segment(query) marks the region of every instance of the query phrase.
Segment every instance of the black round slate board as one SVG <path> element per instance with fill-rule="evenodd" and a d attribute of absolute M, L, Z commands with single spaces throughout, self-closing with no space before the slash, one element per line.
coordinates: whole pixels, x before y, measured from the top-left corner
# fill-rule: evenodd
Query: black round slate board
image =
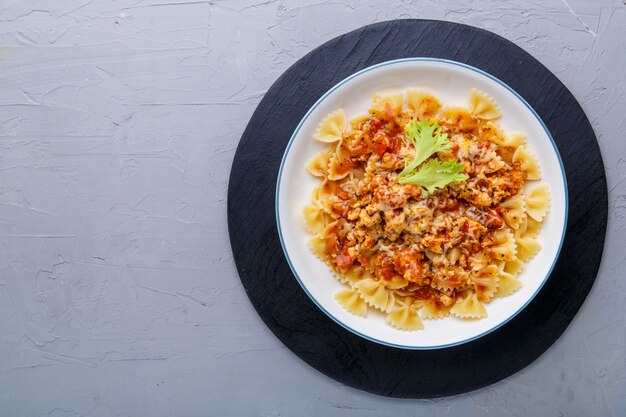
<path fill-rule="evenodd" d="M 292 351 L 311 366 L 342 383 L 380 395 L 409 398 L 441 397 L 474 390 L 508 377 L 534 361 L 562 334 L 582 304 L 594 281 L 602 255 L 607 217 L 607 191 L 603 163 L 594 133 L 586 116 L 574 97 L 554 75 L 528 53 L 502 37 L 481 29 L 449 22 L 425 20 L 398 20 L 369 25 L 331 40 L 300 59 L 281 76 L 268 91 L 253 115 L 242 137 L 233 162 L 228 193 L 228 225 L 233 254 L 242 283 L 254 307 L 272 332 Z M 275 195 L 278 170 L 287 143 L 304 114 L 332 86 L 357 71 L 377 63 L 405 57 L 438 57 L 462 62 L 486 71 L 509 85 L 528 101 L 545 122 L 556 142 L 565 166 L 569 191 L 569 214 L 566 236 L 558 262 L 544 287 L 532 302 L 505 326 L 472 342 L 446 349 L 414 351 L 388 347 L 364 339 L 344 329 L 328 317 L 309 299 L 292 274 L 281 249 L 275 219 Z"/>

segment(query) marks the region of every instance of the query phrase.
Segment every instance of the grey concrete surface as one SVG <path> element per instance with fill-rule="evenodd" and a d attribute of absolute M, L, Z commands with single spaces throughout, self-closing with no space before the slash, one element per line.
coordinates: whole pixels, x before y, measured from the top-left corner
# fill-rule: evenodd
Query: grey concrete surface
<path fill-rule="evenodd" d="M 443 1 L 197 0 L 0 0 L 0 416 L 424 416 L 626 416 L 626 304 L 626 158 L 624 81 L 626 77 L 626 7 L 622 0 Z M 307 366 L 275 339 L 250 306 L 236 273 L 227 235 L 225 198 L 230 165 L 241 134 L 254 109 L 273 81 L 291 64 L 324 41 L 367 23 L 405 17 L 444 19 L 473 25 L 496 32 L 523 47 L 559 76 L 582 104 L 597 134 L 604 157 L 610 192 L 610 218 L 604 258 L 595 287 L 570 328 L 547 353 L 521 372 L 486 389 L 450 398 L 419 401 L 386 399 L 345 387 Z"/>

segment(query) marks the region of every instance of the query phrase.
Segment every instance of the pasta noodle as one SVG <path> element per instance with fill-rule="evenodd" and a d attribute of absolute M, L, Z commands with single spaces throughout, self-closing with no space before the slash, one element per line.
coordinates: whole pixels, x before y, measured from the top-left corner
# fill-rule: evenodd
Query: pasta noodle
<path fill-rule="evenodd" d="M 345 126 L 345 114 L 343 110 L 339 109 L 329 114 L 323 119 L 314 135 L 314 138 L 319 141 L 332 143 L 341 140 Z"/>
<path fill-rule="evenodd" d="M 345 289 L 336 293 L 334 297 L 337 302 L 347 311 L 358 316 L 366 317 L 367 313 L 367 306 L 365 302 L 361 297 L 359 293 L 353 289 Z"/>
<path fill-rule="evenodd" d="M 469 104 L 471 112 L 479 118 L 481 119 L 488 120 L 496 119 L 500 117 L 500 112 L 498 107 L 494 100 L 489 96 L 485 93 L 481 91 L 476 89 L 472 89 L 470 93 L 470 102 Z"/>
<path fill-rule="evenodd" d="M 495 296 L 498 297 L 502 297 L 507 296 L 511 294 L 516 291 L 521 286 L 521 282 L 516 278 L 512 275 L 501 271 L 499 278 L 498 284 Z"/>
<path fill-rule="evenodd" d="M 526 203 L 521 193 L 516 196 L 511 198 L 504 202 L 500 204 L 502 211 L 503 217 L 505 221 L 510 227 L 514 229 L 518 229 L 524 220 L 525 215 Z"/>
<path fill-rule="evenodd" d="M 325 226 L 324 212 L 318 207 L 310 205 L 312 206 L 306 206 L 303 210 L 304 218 L 306 223 L 307 229 L 311 232 L 315 234 L 321 233 L 324 229 L 326 225 Z"/>
<path fill-rule="evenodd" d="M 514 260 L 516 257 L 516 253 L 517 251 L 515 245 L 516 242 L 513 233 L 507 228 L 498 230 L 494 234 L 494 245 L 490 248 L 494 258 L 502 260 Z"/>
<path fill-rule="evenodd" d="M 439 100 L 423 91 L 417 90 L 408 90 L 406 94 L 407 96 L 407 106 L 414 115 L 419 118 L 430 117 L 437 113 L 441 107 Z"/>
<path fill-rule="evenodd" d="M 402 110 L 403 104 L 403 97 L 401 94 L 389 95 L 384 95 L 376 94 L 372 100 L 372 104 L 368 110 L 368 113 L 373 117 L 385 121 L 390 121 L 395 119 Z"/>
<path fill-rule="evenodd" d="M 502 145 L 516 148 L 525 144 L 526 140 L 526 136 L 524 134 L 520 133 L 517 133 L 506 136 L 504 142 L 503 140 Z"/>
<path fill-rule="evenodd" d="M 520 235 L 515 238 L 517 253 L 517 257 L 520 261 L 525 262 L 529 260 L 541 249 L 541 245 L 535 238 L 525 235 Z"/>
<path fill-rule="evenodd" d="M 319 177 L 323 177 L 327 174 L 331 156 L 332 156 L 332 151 L 327 151 L 319 154 L 314 157 L 307 163 L 306 168 L 309 172 L 315 176 Z"/>
<path fill-rule="evenodd" d="M 450 311 L 450 307 L 439 303 L 436 301 L 426 301 L 423 306 L 421 310 L 422 318 L 425 319 L 436 320 L 441 319 L 449 315 Z"/>
<path fill-rule="evenodd" d="M 477 275 L 473 277 L 474 290 L 479 300 L 486 302 L 493 298 L 497 288 L 499 280 L 498 276 L 499 270 L 497 266 L 492 264 L 493 265 L 489 265 L 477 272 Z"/>
<path fill-rule="evenodd" d="M 401 330 L 405 330 L 407 331 L 424 329 L 423 323 L 415 308 L 412 308 L 410 299 L 408 302 L 402 302 L 400 307 L 396 308 L 387 316 L 387 323 Z"/>
<path fill-rule="evenodd" d="M 501 262 L 497 265 L 498 271 L 498 282 L 496 290 L 495 297 L 504 297 L 511 294 L 521 287 L 521 282 L 515 277 L 519 272 L 523 266 L 522 262 L 518 260 L 511 262 Z"/>
<path fill-rule="evenodd" d="M 325 240 L 318 235 L 316 236 L 315 236 L 309 240 L 309 246 L 314 254 L 320 258 L 320 259 L 325 260 L 326 252 L 326 244 Z"/>
<path fill-rule="evenodd" d="M 309 242 L 310 249 L 330 267 L 333 273 L 346 287 L 333 295 L 335 300 L 348 312 L 365 318 L 370 307 L 386 314 L 386 322 L 400 331 L 423 330 L 423 320 L 439 320 L 451 315 L 459 319 L 480 319 L 488 316 L 486 304 L 496 297 L 506 297 L 520 288 L 522 283 L 517 277 L 524 266 L 540 249 L 539 232 L 550 205 L 550 190 L 546 183 L 525 190 L 526 182 L 541 179 L 539 161 L 529 150 L 523 133 L 507 134 L 496 121 L 502 115 L 494 99 L 475 88 L 469 94 L 468 107 L 446 107 L 431 93 L 411 88 L 406 93 L 376 94 L 366 113 L 347 119 L 343 110 L 332 111 L 319 124 L 313 138 L 329 146 L 306 164 L 306 169 L 321 182 L 312 195 L 312 204 L 303 208 L 304 225 L 313 236 Z"/>
<path fill-rule="evenodd" d="M 366 278 L 356 283 L 354 286 L 366 302 L 373 307 L 385 312 L 389 313 L 393 307 L 395 298 L 393 293 L 386 289 L 383 283 L 372 278 Z"/>
<path fill-rule="evenodd" d="M 372 275 L 361 266 L 352 266 L 342 273 L 335 272 L 335 276 L 343 283 L 352 286 L 364 279 L 373 277 Z"/>
<path fill-rule="evenodd" d="M 537 180 L 541 179 L 539 164 L 536 158 L 533 154 L 528 151 L 524 145 L 518 147 L 513 156 L 512 160 L 514 163 L 519 162 L 522 168 L 527 174 L 526 178 L 529 180 Z"/>
<path fill-rule="evenodd" d="M 524 264 L 523 263 L 520 259 L 516 259 L 512 261 L 505 262 L 503 268 L 502 266 L 502 270 L 511 275 L 516 276 L 519 274 L 522 269 Z"/>
<path fill-rule="evenodd" d="M 527 212 L 530 217 L 538 222 L 541 222 L 547 211 L 550 201 L 549 188 L 547 184 L 541 184 L 533 189 L 526 197 L 525 200 L 527 207 Z"/>
<path fill-rule="evenodd" d="M 479 300 L 476 293 L 469 292 L 462 300 L 458 302 L 451 308 L 450 313 L 460 318 L 467 319 L 471 319 L 482 318 L 487 316 L 487 312 L 485 308 Z"/>

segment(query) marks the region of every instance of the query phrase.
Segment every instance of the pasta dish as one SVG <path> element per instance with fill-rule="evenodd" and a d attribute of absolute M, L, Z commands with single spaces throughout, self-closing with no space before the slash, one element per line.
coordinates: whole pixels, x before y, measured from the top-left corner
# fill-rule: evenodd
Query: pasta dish
<path fill-rule="evenodd" d="M 536 182 L 541 179 L 539 162 L 528 149 L 523 133 L 506 134 L 496 121 L 501 115 L 498 106 L 487 94 L 475 89 L 470 92 L 467 107 L 444 106 L 434 95 L 418 90 L 408 90 L 397 94 L 375 95 L 366 114 L 349 119 L 341 109 L 328 114 L 320 123 L 314 137 L 326 148 L 307 163 L 306 169 L 319 180 L 310 204 L 303 211 L 306 227 L 312 235 L 310 248 L 346 287 L 335 294 L 334 299 L 350 313 L 365 317 L 371 309 L 386 314 L 387 323 L 401 330 L 423 329 L 423 319 L 439 319 L 451 315 L 463 319 L 479 319 L 487 316 L 486 304 L 494 298 L 507 296 L 522 286 L 517 276 L 524 266 L 541 248 L 537 236 L 549 206 L 550 194 L 548 185 Z"/>

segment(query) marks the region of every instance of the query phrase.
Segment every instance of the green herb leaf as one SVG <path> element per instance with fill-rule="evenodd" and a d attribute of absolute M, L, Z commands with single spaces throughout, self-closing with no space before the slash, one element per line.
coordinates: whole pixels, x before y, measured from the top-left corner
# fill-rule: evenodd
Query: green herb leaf
<path fill-rule="evenodd" d="M 433 193 L 437 188 L 442 188 L 451 183 L 467 180 L 468 176 L 462 173 L 464 165 L 453 160 L 443 162 L 439 159 L 435 158 L 422 165 L 418 171 L 410 175 L 399 179 L 399 183 L 413 183 L 424 187 L 428 193 Z"/>
<path fill-rule="evenodd" d="M 450 145 L 447 139 L 447 135 L 440 132 L 438 122 L 432 125 L 426 121 L 420 122 L 413 120 L 405 126 L 405 137 L 414 145 L 415 153 L 412 161 L 406 161 L 403 171 L 399 174 L 399 178 L 404 178 L 414 173 L 418 166 L 431 156 L 437 152 L 448 149 Z"/>

